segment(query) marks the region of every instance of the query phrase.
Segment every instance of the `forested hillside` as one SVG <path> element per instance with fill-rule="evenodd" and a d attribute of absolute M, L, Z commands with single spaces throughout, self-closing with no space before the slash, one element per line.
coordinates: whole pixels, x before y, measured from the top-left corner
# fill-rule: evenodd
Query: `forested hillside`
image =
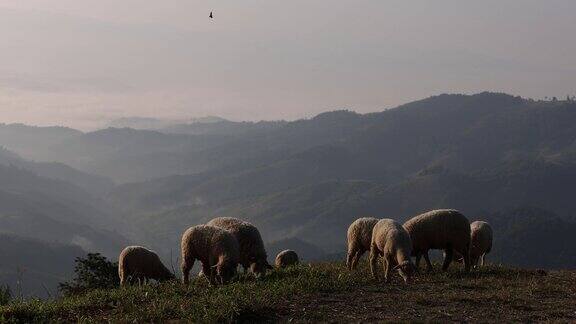
<path fill-rule="evenodd" d="M 249 220 L 259 227 L 269 249 L 269 256 L 284 248 L 299 249 L 304 260 L 338 259 L 343 257 L 346 227 L 357 217 L 368 216 L 405 220 L 419 213 L 436 208 L 457 208 L 472 220 L 488 220 L 495 229 L 495 244 L 489 260 L 514 265 L 543 268 L 576 268 L 575 236 L 571 235 L 576 229 L 576 204 L 572 196 L 576 175 L 576 104 L 572 101 L 536 101 L 495 93 L 482 93 L 474 95 L 440 95 L 377 113 L 363 114 L 343 110 L 324 113 L 312 118 L 288 122 L 235 122 L 214 118 L 147 129 L 109 128 L 87 133 L 59 127 L 42 128 L 19 125 L 0 125 L 0 145 L 6 148 L 0 151 L 0 232 L 25 240 L 77 247 L 82 252 L 101 252 L 114 259 L 122 246 L 134 242 L 157 250 L 166 262 L 176 262 L 181 233 L 189 226 L 205 222 L 216 216 L 232 216 Z M 121 120 L 116 124 L 133 123 L 141 128 L 153 120 Z M 70 254 L 57 247 L 53 253 Z"/>
<path fill-rule="evenodd" d="M 260 134 L 241 136 L 199 152 L 199 159 L 213 158 L 210 170 L 186 176 L 180 175 L 120 186 L 108 197 L 142 229 L 143 239 L 165 251 L 176 249 L 179 236 L 186 226 L 206 221 L 215 215 L 243 217 L 262 227 L 268 241 L 294 237 L 310 242 L 330 252 L 342 251 L 347 224 L 358 216 L 371 215 L 402 220 L 433 208 L 458 208 L 472 219 L 488 219 L 502 223 L 506 230 L 499 231 L 501 241 L 519 244 L 528 239 L 525 233 L 539 231 L 543 225 L 540 219 L 549 219 L 551 226 L 541 234 L 549 243 L 548 249 L 559 249 L 561 261 L 548 262 L 538 256 L 525 253 L 520 258 L 515 250 L 499 250 L 494 254 L 498 261 L 545 267 L 574 267 L 574 252 L 563 250 L 559 241 L 560 229 L 574 226 L 572 186 L 576 181 L 576 104 L 572 102 L 537 102 L 503 94 L 484 93 L 476 95 L 441 95 L 378 113 L 362 115 L 345 111 L 326 113 L 311 119 L 293 122 Z M 509 219 L 526 228 L 523 233 L 513 232 L 507 224 Z"/>

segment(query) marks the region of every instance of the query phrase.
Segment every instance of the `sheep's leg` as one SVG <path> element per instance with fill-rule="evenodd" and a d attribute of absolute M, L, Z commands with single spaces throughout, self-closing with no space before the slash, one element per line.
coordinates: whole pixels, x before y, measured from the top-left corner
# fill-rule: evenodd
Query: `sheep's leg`
<path fill-rule="evenodd" d="M 468 272 L 470 271 L 471 264 L 470 259 L 469 249 L 470 248 L 466 247 L 465 251 L 461 252 L 463 256 L 464 259 L 465 271 Z"/>
<path fill-rule="evenodd" d="M 202 266 L 202 270 L 208 280 L 211 285 L 214 285 L 215 283 L 215 278 L 213 269 L 210 266 L 207 262 L 205 264 L 203 261 Z"/>
<path fill-rule="evenodd" d="M 484 255 L 483 253 L 480 259 L 480 266 L 483 267 L 484 267 L 485 261 L 485 254 L 486 256 L 485 252 Z"/>
<path fill-rule="evenodd" d="M 365 250 L 361 249 L 357 249 L 355 253 L 353 258 L 352 259 L 352 269 L 356 269 L 358 262 L 362 254 L 364 254 Z"/>
<path fill-rule="evenodd" d="M 442 266 L 442 270 L 446 272 L 449 266 L 452 261 L 453 257 L 453 249 L 451 248 L 447 248 L 444 253 L 445 254 L 444 261 Z"/>
<path fill-rule="evenodd" d="M 391 267 L 392 261 L 391 261 L 389 256 L 387 255 L 382 258 L 383 260 L 383 264 L 385 272 L 385 282 L 388 283 L 391 281 Z"/>
<path fill-rule="evenodd" d="M 370 268 L 372 275 L 374 279 L 378 279 L 377 270 L 376 268 L 377 264 L 377 258 L 378 254 L 375 248 L 373 247 L 372 246 L 370 253 Z"/>
<path fill-rule="evenodd" d="M 419 267 L 422 255 L 423 254 L 417 253 L 416 256 L 415 264 L 416 270 L 417 271 L 419 272 L 420 268 L 421 267 Z"/>
<path fill-rule="evenodd" d="M 427 251 L 423 253 L 423 255 L 427 265 L 427 272 L 432 272 L 433 268 L 433 267 L 429 258 L 428 251 Z"/>
<path fill-rule="evenodd" d="M 355 258 L 356 253 L 356 249 L 355 249 L 351 247 L 351 248 L 348 249 L 347 257 L 347 261 L 346 262 L 348 270 L 352 270 L 353 268 L 353 261 L 352 263 L 354 256 Z"/>
<path fill-rule="evenodd" d="M 189 279 L 189 275 L 192 268 L 194 264 L 195 259 L 189 260 L 188 260 L 185 258 L 184 257 L 181 265 L 181 269 L 183 276 L 183 283 L 186 285 L 188 285 L 190 280 Z"/>

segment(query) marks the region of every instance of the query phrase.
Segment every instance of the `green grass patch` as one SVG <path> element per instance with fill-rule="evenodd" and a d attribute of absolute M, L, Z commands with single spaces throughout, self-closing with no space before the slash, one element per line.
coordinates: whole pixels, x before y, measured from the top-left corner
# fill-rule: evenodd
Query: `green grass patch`
<path fill-rule="evenodd" d="M 437 271 L 431 274 L 420 273 L 413 284 L 407 285 L 395 274 L 390 284 L 372 279 L 364 261 L 355 272 L 348 272 L 342 262 L 305 265 L 271 272 L 263 279 L 258 280 L 243 274 L 233 283 L 223 286 L 211 286 L 202 278 L 195 279 L 188 288 L 178 282 L 90 291 L 85 294 L 48 301 L 34 300 L 10 302 L 0 308 L 0 320 L 4 322 L 164 322 L 168 321 L 221 322 L 293 321 L 300 322 L 326 321 L 330 322 L 387 321 L 524 321 L 576 321 L 576 274 L 570 271 L 545 273 L 494 266 L 464 274 L 458 266 L 445 273 Z"/>
<path fill-rule="evenodd" d="M 204 279 L 198 278 L 187 287 L 176 281 L 166 283 L 101 290 L 94 290 L 81 295 L 62 298 L 52 301 L 33 300 L 25 301 L 14 301 L 7 305 L 0 307 L 0 319 L 19 322 L 60 321 L 86 322 L 107 320 L 116 321 L 154 321 L 183 320 L 207 322 L 223 321 L 228 322 L 253 319 L 273 319 L 275 308 L 284 301 L 297 294 L 343 291 L 362 283 L 366 278 L 343 271 L 343 264 L 326 264 L 302 265 L 281 270 L 276 270 L 259 280 L 247 275 L 240 276 L 237 281 L 225 286 L 210 286 Z"/>

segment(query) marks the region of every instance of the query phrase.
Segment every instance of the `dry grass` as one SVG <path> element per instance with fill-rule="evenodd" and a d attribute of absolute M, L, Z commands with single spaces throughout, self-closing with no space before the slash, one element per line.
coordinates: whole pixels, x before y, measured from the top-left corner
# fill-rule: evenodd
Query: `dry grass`
<path fill-rule="evenodd" d="M 247 277 L 241 277 L 236 283 L 223 287 L 211 287 L 202 281 L 196 281 L 189 287 L 184 287 L 176 282 L 153 286 L 93 291 L 86 295 L 49 301 L 37 301 L 15 302 L 0 308 L 0 318 L 4 321 L 20 322 L 57 321 L 91 322 L 114 321 L 158 322 L 172 320 L 203 322 L 290 321 L 302 322 L 325 321 L 341 322 L 360 321 L 464 321 L 496 322 L 525 321 L 571 322 L 576 321 L 576 272 L 564 271 L 543 274 L 536 271 L 519 270 L 500 267 L 491 267 L 465 274 L 455 267 L 448 273 L 421 274 L 412 285 L 406 285 L 396 276 L 390 285 L 372 280 L 364 264 L 357 272 L 349 273 L 341 263 L 325 263 L 309 266 L 305 265 L 272 273 L 264 280 L 256 281 Z"/>

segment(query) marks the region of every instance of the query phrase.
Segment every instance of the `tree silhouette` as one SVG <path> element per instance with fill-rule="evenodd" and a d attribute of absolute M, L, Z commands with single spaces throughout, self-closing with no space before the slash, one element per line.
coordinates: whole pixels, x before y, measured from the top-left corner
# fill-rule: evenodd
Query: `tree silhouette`
<path fill-rule="evenodd" d="M 75 278 L 68 282 L 59 283 L 59 290 L 65 295 L 72 295 L 82 293 L 92 289 L 111 288 L 115 287 L 119 285 L 118 268 L 118 263 L 107 260 L 107 258 L 98 253 L 90 253 L 84 258 L 78 257 L 75 261 Z"/>

